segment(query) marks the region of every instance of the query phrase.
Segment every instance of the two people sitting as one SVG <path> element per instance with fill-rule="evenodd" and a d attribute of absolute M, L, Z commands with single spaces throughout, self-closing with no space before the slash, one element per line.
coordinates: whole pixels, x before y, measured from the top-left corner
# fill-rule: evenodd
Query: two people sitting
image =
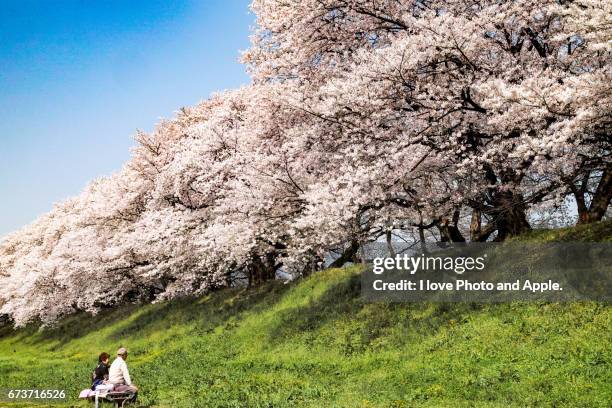
<path fill-rule="evenodd" d="M 118 392 L 131 392 L 135 394 L 138 390 L 131 380 L 126 361 L 128 356 L 128 351 L 122 347 L 117 350 L 117 357 L 109 367 L 110 354 L 104 352 L 100 354 L 98 364 L 95 369 L 93 375 L 92 390 L 99 391 L 104 390 Z"/>

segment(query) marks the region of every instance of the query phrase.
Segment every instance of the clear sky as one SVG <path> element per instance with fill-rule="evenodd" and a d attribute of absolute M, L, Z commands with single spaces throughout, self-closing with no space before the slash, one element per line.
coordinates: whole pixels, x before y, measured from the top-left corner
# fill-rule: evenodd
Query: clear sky
<path fill-rule="evenodd" d="M 234 88 L 250 81 L 238 61 L 239 51 L 248 48 L 250 31 L 255 17 L 248 10 L 248 0 L 140 1 L 82 1 L 52 0 L 44 1 L 2 0 L 0 10 L 0 237 L 28 223 L 52 208 L 53 203 L 79 193 L 89 180 L 119 170 L 128 158 L 136 129 L 150 131 L 159 118 L 170 117 L 181 107 L 195 104 L 213 91 Z"/>

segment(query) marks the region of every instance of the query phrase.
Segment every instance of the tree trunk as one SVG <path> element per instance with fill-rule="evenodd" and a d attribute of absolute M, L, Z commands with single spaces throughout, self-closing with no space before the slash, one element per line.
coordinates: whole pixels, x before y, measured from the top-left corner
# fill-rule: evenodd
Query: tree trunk
<path fill-rule="evenodd" d="M 445 217 L 441 217 L 437 223 L 441 238 L 441 242 L 466 242 L 458 227 L 459 218 L 460 214 L 459 210 L 455 210 L 453 214 L 452 223 L 449 219 Z"/>
<path fill-rule="evenodd" d="M 342 253 L 340 257 L 330 264 L 330 268 L 338 268 L 343 266 L 347 262 L 355 260 L 355 256 L 359 249 L 359 243 L 356 241 L 352 241 L 349 247 Z"/>
<path fill-rule="evenodd" d="M 606 168 L 603 172 L 596 190 L 591 201 L 589 208 L 586 207 L 584 197 L 582 194 L 575 194 L 576 201 L 579 215 L 578 224 L 585 224 L 600 221 L 606 213 L 612 199 L 612 171 L 610 168 Z"/>
<path fill-rule="evenodd" d="M 395 257 L 395 252 L 392 241 L 392 229 L 390 228 L 388 228 L 386 232 L 386 239 L 387 247 L 389 252 L 389 256 L 391 257 Z"/>
<path fill-rule="evenodd" d="M 366 260 L 365 247 L 363 243 L 362 242 L 359 246 L 359 262 L 362 264 L 366 264 Z"/>
<path fill-rule="evenodd" d="M 482 213 L 480 209 L 474 208 L 472 211 L 472 215 L 470 227 L 470 238 L 471 242 L 486 242 L 492 233 L 496 231 L 497 227 L 494 223 L 489 223 L 483 227 L 482 224 Z"/>
<path fill-rule="evenodd" d="M 520 194 L 512 192 L 504 192 L 499 194 L 496 200 L 496 204 L 492 213 L 498 233 L 495 241 L 502 241 L 509 237 L 518 235 L 531 229 L 526 216 L 525 206 L 523 198 Z"/>
<path fill-rule="evenodd" d="M 270 252 L 263 258 L 258 255 L 253 255 L 251 259 L 251 264 L 249 265 L 247 270 L 248 274 L 248 287 L 259 285 L 267 281 L 274 279 L 276 275 L 276 265 L 275 261 L 277 257 L 277 252 Z"/>
<path fill-rule="evenodd" d="M 471 241 L 476 242 L 481 235 L 482 227 L 482 215 L 480 210 L 474 209 L 472 211 L 470 227 L 470 237 Z"/>
<path fill-rule="evenodd" d="M 427 254 L 427 249 L 424 231 L 425 231 L 425 229 L 422 224 L 419 224 L 418 228 L 420 245 L 423 254 Z"/>
<path fill-rule="evenodd" d="M 575 199 L 578 215 L 578 224 L 582 224 L 587 222 L 588 216 L 588 208 L 586 204 L 585 195 L 588 189 L 588 183 L 590 176 L 590 170 L 584 173 L 582 177 L 580 187 L 578 188 L 575 183 L 573 178 L 571 178 L 564 180 L 569 187 L 572 192 Z"/>

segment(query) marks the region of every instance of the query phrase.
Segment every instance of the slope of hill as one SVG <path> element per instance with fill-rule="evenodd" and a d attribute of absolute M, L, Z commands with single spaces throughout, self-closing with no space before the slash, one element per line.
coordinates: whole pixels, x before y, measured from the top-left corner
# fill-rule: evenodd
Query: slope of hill
<path fill-rule="evenodd" d="M 120 345 L 132 350 L 128 361 L 134 381 L 141 387 L 140 406 L 161 407 L 498 407 L 554 406 L 607 407 L 612 404 L 610 381 L 612 377 L 612 313 L 609 305 L 591 302 L 572 303 L 452 304 L 365 304 L 360 299 L 359 267 L 326 270 L 292 284 L 273 282 L 253 290 L 225 290 L 204 297 L 183 299 L 152 305 L 129 305 L 94 317 L 83 315 L 71 317 L 52 329 L 41 331 L 31 327 L 15 331 L 6 327 L 0 331 L 0 388 L 32 388 L 63 389 L 73 398 L 63 406 L 88 406 L 74 398 L 86 386 L 99 351 L 114 352 Z M 522 240 L 612 240 L 612 222 L 586 227 L 531 233 Z"/>

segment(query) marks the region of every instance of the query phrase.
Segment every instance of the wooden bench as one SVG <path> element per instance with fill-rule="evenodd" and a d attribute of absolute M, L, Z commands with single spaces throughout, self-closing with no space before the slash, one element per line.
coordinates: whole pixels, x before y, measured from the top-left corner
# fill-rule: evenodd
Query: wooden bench
<path fill-rule="evenodd" d="M 132 392 L 119 392 L 111 391 L 98 394 L 98 401 L 108 402 L 113 403 L 114 406 L 118 408 L 123 407 L 134 402 L 135 400 L 136 393 Z M 87 399 L 95 403 L 96 397 L 95 393 L 92 392 L 87 398 Z"/>

